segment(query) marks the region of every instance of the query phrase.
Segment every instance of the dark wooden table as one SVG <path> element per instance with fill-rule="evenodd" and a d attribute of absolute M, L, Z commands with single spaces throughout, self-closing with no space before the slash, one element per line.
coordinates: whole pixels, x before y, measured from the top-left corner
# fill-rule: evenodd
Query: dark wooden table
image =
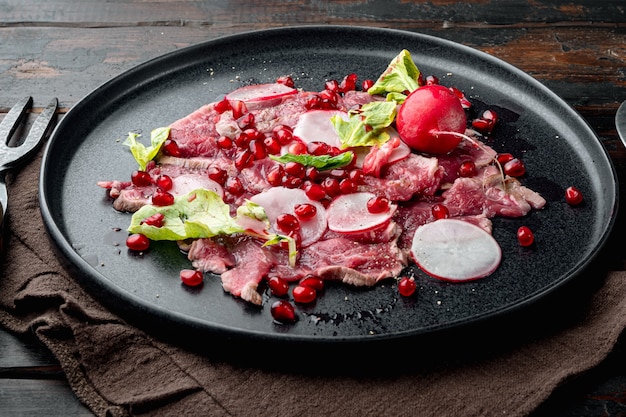
<path fill-rule="evenodd" d="M 553 0 L 479 1 L 456 2 L 445 0 L 424 2 L 397 0 L 345 1 L 265 1 L 261 0 L 203 1 L 131 0 L 125 1 L 9 0 L 0 2 L 0 112 L 4 113 L 24 94 L 33 94 L 36 107 L 44 105 L 52 97 L 59 97 L 61 116 L 80 99 L 103 82 L 142 62 L 179 48 L 227 34 L 280 26 L 322 24 L 375 26 L 415 31 L 455 41 L 489 53 L 522 69 L 550 88 L 582 114 L 598 135 L 613 159 L 621 182 L 626 174 L 626 153 L 615 131 L 614 116 L 621 101 L 626 100 L 626 5 L 623 0 L 590 0 L 562 2 Z M 91 414 L 73 395 L 56 360 L 34 337 L 16 336 L 0 329 L 0 416 L 79 416 Z M 622 340 L 611 355 L 598 367 L 566 384 L 535 412 L 535 416 L 593 416 L 626 415 L 626 343 Z M 626 251 L 618 250 L 614 258 L 614 269 L 625 269 Z"/>

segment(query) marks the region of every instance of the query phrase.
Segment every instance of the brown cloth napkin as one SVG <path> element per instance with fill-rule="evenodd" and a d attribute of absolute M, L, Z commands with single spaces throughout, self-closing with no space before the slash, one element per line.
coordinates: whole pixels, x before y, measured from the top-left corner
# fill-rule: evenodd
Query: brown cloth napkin
<path fill-rule="evenodd" d="M 626 271 L 602 273 L 590 277 L 577 296 L 561 296 L 558 302 L 548 302 L 534 314 L 523 313 L 498 332 L 478 331 L 461 342 L 435 353 L 426 346 L 380 351 L 365 357 L 360 372 L 339 372 L 291 371 L 253 365 L 280 361 L 281 351 L 258 358 L 253 346 L 244 347 L 244 355 L 255 359 L 244 366 L 233 361 L 212 358 L 161 341 L 130 325 L 104 308 L 81 289 L 57 260 L 41 220 L 36 189 L 40 162 L 38 158 L 9 180 L 10 207 L 7 225 L 10 229 L 0 283 L 0 324 L 17 333 L 33 332 L 58 358 L 76 395 L 98 416 L 368 416 L 390 415 L 451 416 L 523 416 L 531 412 L 548 397 L 557 386 L 599 364 L 610 352 L 626 325 Z M 298 360 L 322 363 L 340 361 L 340 357 L 317 357 L 304 355 Z M 390 372 L 369 372 L 368 363 L 389 363 Z"/>

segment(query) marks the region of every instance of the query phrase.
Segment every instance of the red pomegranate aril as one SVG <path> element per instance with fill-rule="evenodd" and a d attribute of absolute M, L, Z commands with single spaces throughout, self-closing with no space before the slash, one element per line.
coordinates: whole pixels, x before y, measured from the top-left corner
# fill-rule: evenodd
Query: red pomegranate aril
<path fill-rule="evenodd" d="M 356 74 L 355 73 L 351 73 L 347 75 L 346 75 L 340 83 L 339 86 L 340 91 L 343 93 L 354 90 L 356 89 L 356 85 L 358 78 Z"/>
<path fill-rule="evenodd" d="M 282 165 L 275 165 L 267 171 L 266 178 L 269 184 L 276 187 L 282 185 L 285 174 Z"/>
<path fill-rule="evenodd" d="M 482 119 L 473 119 L 471 123 L 472 127 L 477 130 L 483 133 L 489 133 L 491 130 L 491 125 L 489 121 Z"/>
<path fill-rule="evenodd" d="M 279 215 L 276 219 L 277 228 L 286 233 L 299 230 L 300 226 L 299 221 L 296 216 L 288 213 L 284 213 Z"/>
<path fill-rule="evenodd" d="M 362 91 L 367 91 L 375 84 L 374 80 L 368 79 L 367 79 L 362 82 L 361 87 Z"/>
<path fill-rule="evenodd" d="M 163 153 L 170 156 L 177 157 L 181 157 L 182 154 L 178 145 L 174 140 L 168 139 L 163 143 L 162 147 Z"/>
<path fill-rule="evenodd" d="M 347 178 L 349 174 L 347 170 L 343 169 L 331 169 L 329 173 L 331 176 L 340 179 Z"/>
<path fill-rule="evenodd" d="M 370 213 L 374 214 L 383 213 L 389 209 L 389 200 L 385 197 L 381 196 L 377 196 L 370 199 L 367 203 L 367 208 Z"/>
<path fill-rule="evenodd" d="M 217 144 L 219 148 L 224 149 L 228 149 L 232 147 L 233 145 L 233 140 L 230 138 L 226 136 L 220 136 L 217 140 Z"/>
<path fill-rule="evenodd" d="M 239 178 L 235 177 L 229 177 L 226 182 L 224 186 L 225 190 L 229 193 L 234 196 L 238 196 L 244 193 L 244 188 Z"/>
<path fill-rule="evenodd" d="M 534 234 L 529 227 L 525 226 L 521 226 L 520 228 L 519 226 L 517 233 L 517 237 L 518 241 L 521 246 L 526 247 L 531 246 L 534 242 Z"/>
<path fill-rule="evenodd" d="M 503 165 L 510 161 L 514 159 L 514 156 L 510 153 L 499 153 L 496 158 L 499 164 Z"/>
<path fill-rule="evenodd" d="M 440 203 L 439 203 L 432 205 L 431 212 L 433 216 L 436 220 L 449 218 L 449 212 L 448 208 L 444 205 Z"/>
<path fill-rule="evenodd" d="M 267 282 L 272 294 L 278 297 L 282 297 L 287 295 L 289 290 L 289 283 L 282 278 L 275 276 L 268 279 Z"/>
<path fill-rule="evenodd" d="M 336 80 L 330 80 L 325 82 L 325 88 L 326 90 L 338 92 L 339 90 L 339 82 Z"/>
<path fill-rule="evenodd" d="M 294 142 L 290 144 L 288 148 L 288 152 L 295 155 L 299 155 L 306 154 L 307 152 L 307 145 L 301 142 Z"/>
<path fill-rule="evenodd" d="M 181 270 L 179 275 L 181 280 L 183 284 L 187 286 L 194 287 L 198 286 L 203 283 L 203 275 L 202 271 L 198 270 L 186 269 Z"/>
<path fill-rule="evenodd" d="M 286 175 L 283 179 L 283 185 L 288 188 L 293 189 L 299 188 L 303 186 L 304 180 L 301 178 L 290 175 Z"/>
<path fill-rule="evenodd" d="M 249 148 L 252 153 L 255 160 L 261 160 L 267 157 L 267 151 L 265 147 L 265 145 L 263 141 L 258 139 L 254 139 L 249 143 Z"/>
<path fill-rule="evenodd" d="M 216 166 L 211 166 L 208 170 L 207 174 L 210 179 L 214 181 L 223 186 L 225 183 L 228 177 L 228 175 L 227 171 L 223 169 Z"/>
<path fill-rule="evenodd" d="M 251 138 L 244 132 L 240 132 L 235 136 L 234 143 L 237 147 L 241 149 L 246 148 L 248 147 L 251 140 Z"/>
<path fill-rule="evenodd" d="M 307 149 L 308 153 L 312 154 L 317 156 L 326 155 L 329 153 L 329 149 L 330 147 L 327 143 L 319 141 L 313 141 L 309 143 L 308 142 Z"/>
<path fill-rule="evenodd" d="M 275 137 L 282 145 L 286 145 L 290 143 L 293 139 L 293 135 L 292 131 L 289 127 L 285 126 L 280 126 L 274 130 L 273 133 L 273 137 Z"/>
<path fill-rule="evenodd" d="M 136 233 L 137 234 L 132 234 L 127 237 L 126 242 L 126 246 L 131 250 L 140 252 L 148 249 L 150 245 L 150 240 L 146 236 L 142 234 Z"/>
<path fill-rule="evenodd" d="M 276 79 L 276 83 L 285 85 L 292 88 L 295 86 L 294 80 L 289 76 L 282 76 Z"/>
<path fill-rule="evenodd" d="M 265 136 L 266 135 L 255 128 L 248 128 L 243 131 L 250 140 L 260 140 L 260 141 L 264 140 Z"/>
<path fill-rule="evenodd" d="M 292 294 L 294 301 L 301 304 L 307 304 L 313 302 L 317 297 L 317 291 L 312 287 L 307 286 L 303 285 L 296 285 L 293 289 Z"/>
<path fill-rule="evenodd" d="M 326 194 L 331 198 L 337 196 L 341 193 L 340 184 L 338 179 L 332 177 L 328 177 L 323 180 L 321 184 Z"/>
<path fill-rule="evenodd" d="M 163 174 L 164 175 L 161 175 L 157 178 L 156 183 L 157 187 L 163 191 L 168 191 L 172 189 L 173 187 L 173 181 L 171 177 L 167 175 Z"/>
<path fill-rule="evenodd" d="M 165 217 L 164 214 L 160 213 L 156 213 L 146 218 L 141 221 L 141 224 L 144 224 L 158 228 L 163 226 Z"/>
<path fill-rule="evenodd" d="M 440 83 L 439 78 L 433 75 L 430 75 L 425 78 L 425 84 L 428 85 L 437 85 Z"/>
<path fill-rule="evenodd" d="M 277 300 L 271 305 L 270 312 L 272 317 L 276 322 L 284 324 L 289 324 L 295 322 L 296 320 L 295 308 L 292 304 L 285 300 Z"/>
<path fill-rule="evenodd" d="M 303 220 L 309 220 L 313 218 L 317 213 L 317 209 L 314 205 L 307 203 L 297 204 L 294 208 L 294 212 L 297 218 Z"/>
<path fill-rule="evenodd" d="M 343 194 L 349 194 L 354 193 L 358 190 L 358 186 L 355 182 L 348 178 L 344 178 L 339 182 L 340 192 Z"/>
<path fill-rule="evenodd" d="M 303 189 L 309 199 L 316 201 L 320 201 L 324 199 L 327 195 L 325 190 L 323 186 L 319 184 L 309 182 L 304 185 Z"/>
<path fill-rule="evenodd" d="M 305 174 L 305 178 L 308 180 L 315 182 L 315 181 L 319 181 L 321 177 L 320 171 L 315 167 L 311 166 L 310 166 L 306 168 Z"/>
<path fill-rule="evenodd" d="M 234 164 L 236 168 L 240 171 L 253 165 L 255 159 L 253 153 L 248 149 L 244 149 L 236 153 L 235 158 Z"/>
<path fill-rule="evenodd" d="M 404 276 L 398 282 L 398 290 L 400 294 L 405 297 L 410 297 L 415 293 L 417 286 L 415 280 L 411 278 Z"/>
<path fill-rule="evenodd" d="M 288 162 L 284 165 L 284 169 L 286 173 L 295 177 L 302 178 L 304 178 L 306 173 L 306 169 L 304 165 L 298 162 Z"/>
<path fill-rule="evenodd" d="M 144 171 L 136 170 L 138 171 L 133 171 L 131 175 L 131 181 L 134 185 L 139 187 L 148 186 L 152 184 L 152 179 L 149 173 L 145 171 Z"/>
<path fill-rule="evenodd" d="M 504 174 L 514 177 L 519 177 L 524 175 L 526 171 L 524 163 L 518 158 L 514 158 L 503 165 Z"/>
<path fill-rule="evenodd" d="M 168 206 L 173 204 L 174 202 L 174 196 L 170 193 L 166 191 L 158 190 L 156 190 L 154 194 L 152 196 L 152 205 L 159 206 Z"/>
<path fill-rule="evenodd" d="M 239 100 L 234 100 L 230 101 L 232 112 L 233 117 L 234 119 L 238 119 L 248 112 L 247 108 L 244 102 Z"/>
<path fill-rule="evenodd" d="M 272 136 L 269 136 L 264 139 L 264 143 L 266 150 L 267 153 L 271 155 L 277 155 L 281 152 L 282 148 L 282 146 L 278 139 Z"/>
<path fill-rule="evenodd" d="M 361 169 L 354 169 L 349 171 L 349 173 L 348 178 L 352 180 L 355 184 L 359 185 L 363 184 L 364 180 L 364 175 Z"/>
<path fill-rule="evenodd" d="M 583 195 L 581 191 L 576 187 L 574 186 L 569 186 L 565 191 L 565 198 L 568 204 L 573 205 L 578 205 L 582 203 L 583 199 Z"/>
<path fill-rule="evenodd" d="M 307 274 L 300 280 L 299 285 L 311 287 L 312 288 L 319 292 L 323 290 L 324 288 L 324 281 L 316 275 L 312 274 Z"/>
<path fill-rule="evenodd" d="M 230 102 L 225 98 L 220 101 L 216 103 L 214 109 L 220 114 L 224 113 L 224 112 L 232 109 Z"/>
<path fill-rule="evenodd" d="M 466 178 L 475 176 L 477 173 L 476 164 L 472 161 L 466 161 L 462 163 L 461 164 L 459 168 L 458 173 L 459 177 L 464 177 Z"/>
<path fill-rule="evenodd" d="M 305 103 L 305 108 L 308 110 L 320 109 L 322 105 L 322 101 L 319 95 L 313 95 L 312 97 L 308 98 L 306 102 Z"/>

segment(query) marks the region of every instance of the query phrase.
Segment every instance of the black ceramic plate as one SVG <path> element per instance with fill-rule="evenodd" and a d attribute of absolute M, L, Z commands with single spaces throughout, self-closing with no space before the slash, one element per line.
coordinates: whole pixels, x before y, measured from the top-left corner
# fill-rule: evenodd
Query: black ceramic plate
<path fill-rule="evenodd" d="M 102 85 L 74 106 L 57 126 L 44 157 L 40 190 L 43 216 L 50 235 L 75 271 L 76 279 L 94 293 L 99 300 L 116 311 L 144 320 L 140 325 L 162 329 L 175 328 L 191 336 L 217 333 L 220 337 L 307 343 L 364 342 L 397 339 L 463 326 L 525 306 L 546 295 L 581 273 L 601 248 L 613 224 L 617 202 L 617 184 L 613 167 L 596 135 L 575 111 L 540 83 L 510 65 L 481 52 L 448 41 L 409 32 L 369 28 L 324 26 L 274 29 L 224 37 L 173 52 L 139 66 Z M 340 79 L 348 73 L 357 73 L 361 79 L 376 78 L 403 47 L 409 50 L 423 74 L 439 76 L 442 84 L 459 87 L 481 109 L 487 105 L 497 110 L 504 122 L 495 133 L 492 144 L 498 152 L 512 152 L 525 160 L 528 174 L 522 181 L 548 199 L 547 207 L 522 219 L 495 219 L 493 232 L 504 253 L 501 267 L 489 278 L 465 284 L 449 284 L 432 279 L 413 269 L 419 289 L 415 298 L 399 298 L 394 279 L 366 290 L 331 284 L 313 306 L 298 307 L 299 321 L 293 325 L 277 325 L 271 320 L 268 294 L 262 309 L 245 303 L 223 292 L 218 278 L 210 278 L 201 289 L 189 289 L 179 283 L 178 272 L 190 264 L 172 243 L 156 243 L 143 257 L 128 253 L 123 244 L 131 215 L 115 212 L 97 180 L 127 180 L 136 163 L 122 142 L 129 131 L 142 131 L 146 138 L 151 129 L 169 124 L 243 84 L 270 82 L 283 75 L 291 75 L 300 88 L 320 91 L 326 79 Z M 523 224 L 536 231 L 536 247 L 520 248 L 514 232 Z M 564 202 L 564 189 L 571 184 L 581 188 L 586 200 L 580 207 L 571 207 Z"/>

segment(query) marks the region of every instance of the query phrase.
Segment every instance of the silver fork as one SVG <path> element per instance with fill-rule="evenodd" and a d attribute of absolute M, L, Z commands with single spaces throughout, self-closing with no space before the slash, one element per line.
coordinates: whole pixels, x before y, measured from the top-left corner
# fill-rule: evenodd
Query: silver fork
<path fill-rule="evenodd" d="M 21 142 L 12 140 L 18 128 L 24 120 L 33 103 L 32 97 L 28 96 L 22 99 L 12 107 L 0 124 L 0 254 L 4 248 L 3 240 L 4 234 L 4 218 L 6 214 L 8 205 L 8 196 L 5 181 L 7 171 L 16 167 L 28 160 L 35 153 L 54 124 L 58 101 L 55 97 L 51 100 L 34 122 L 26 138 Z M 11 146 L 11 142 L 15 142 L 15 146 Z"/>

